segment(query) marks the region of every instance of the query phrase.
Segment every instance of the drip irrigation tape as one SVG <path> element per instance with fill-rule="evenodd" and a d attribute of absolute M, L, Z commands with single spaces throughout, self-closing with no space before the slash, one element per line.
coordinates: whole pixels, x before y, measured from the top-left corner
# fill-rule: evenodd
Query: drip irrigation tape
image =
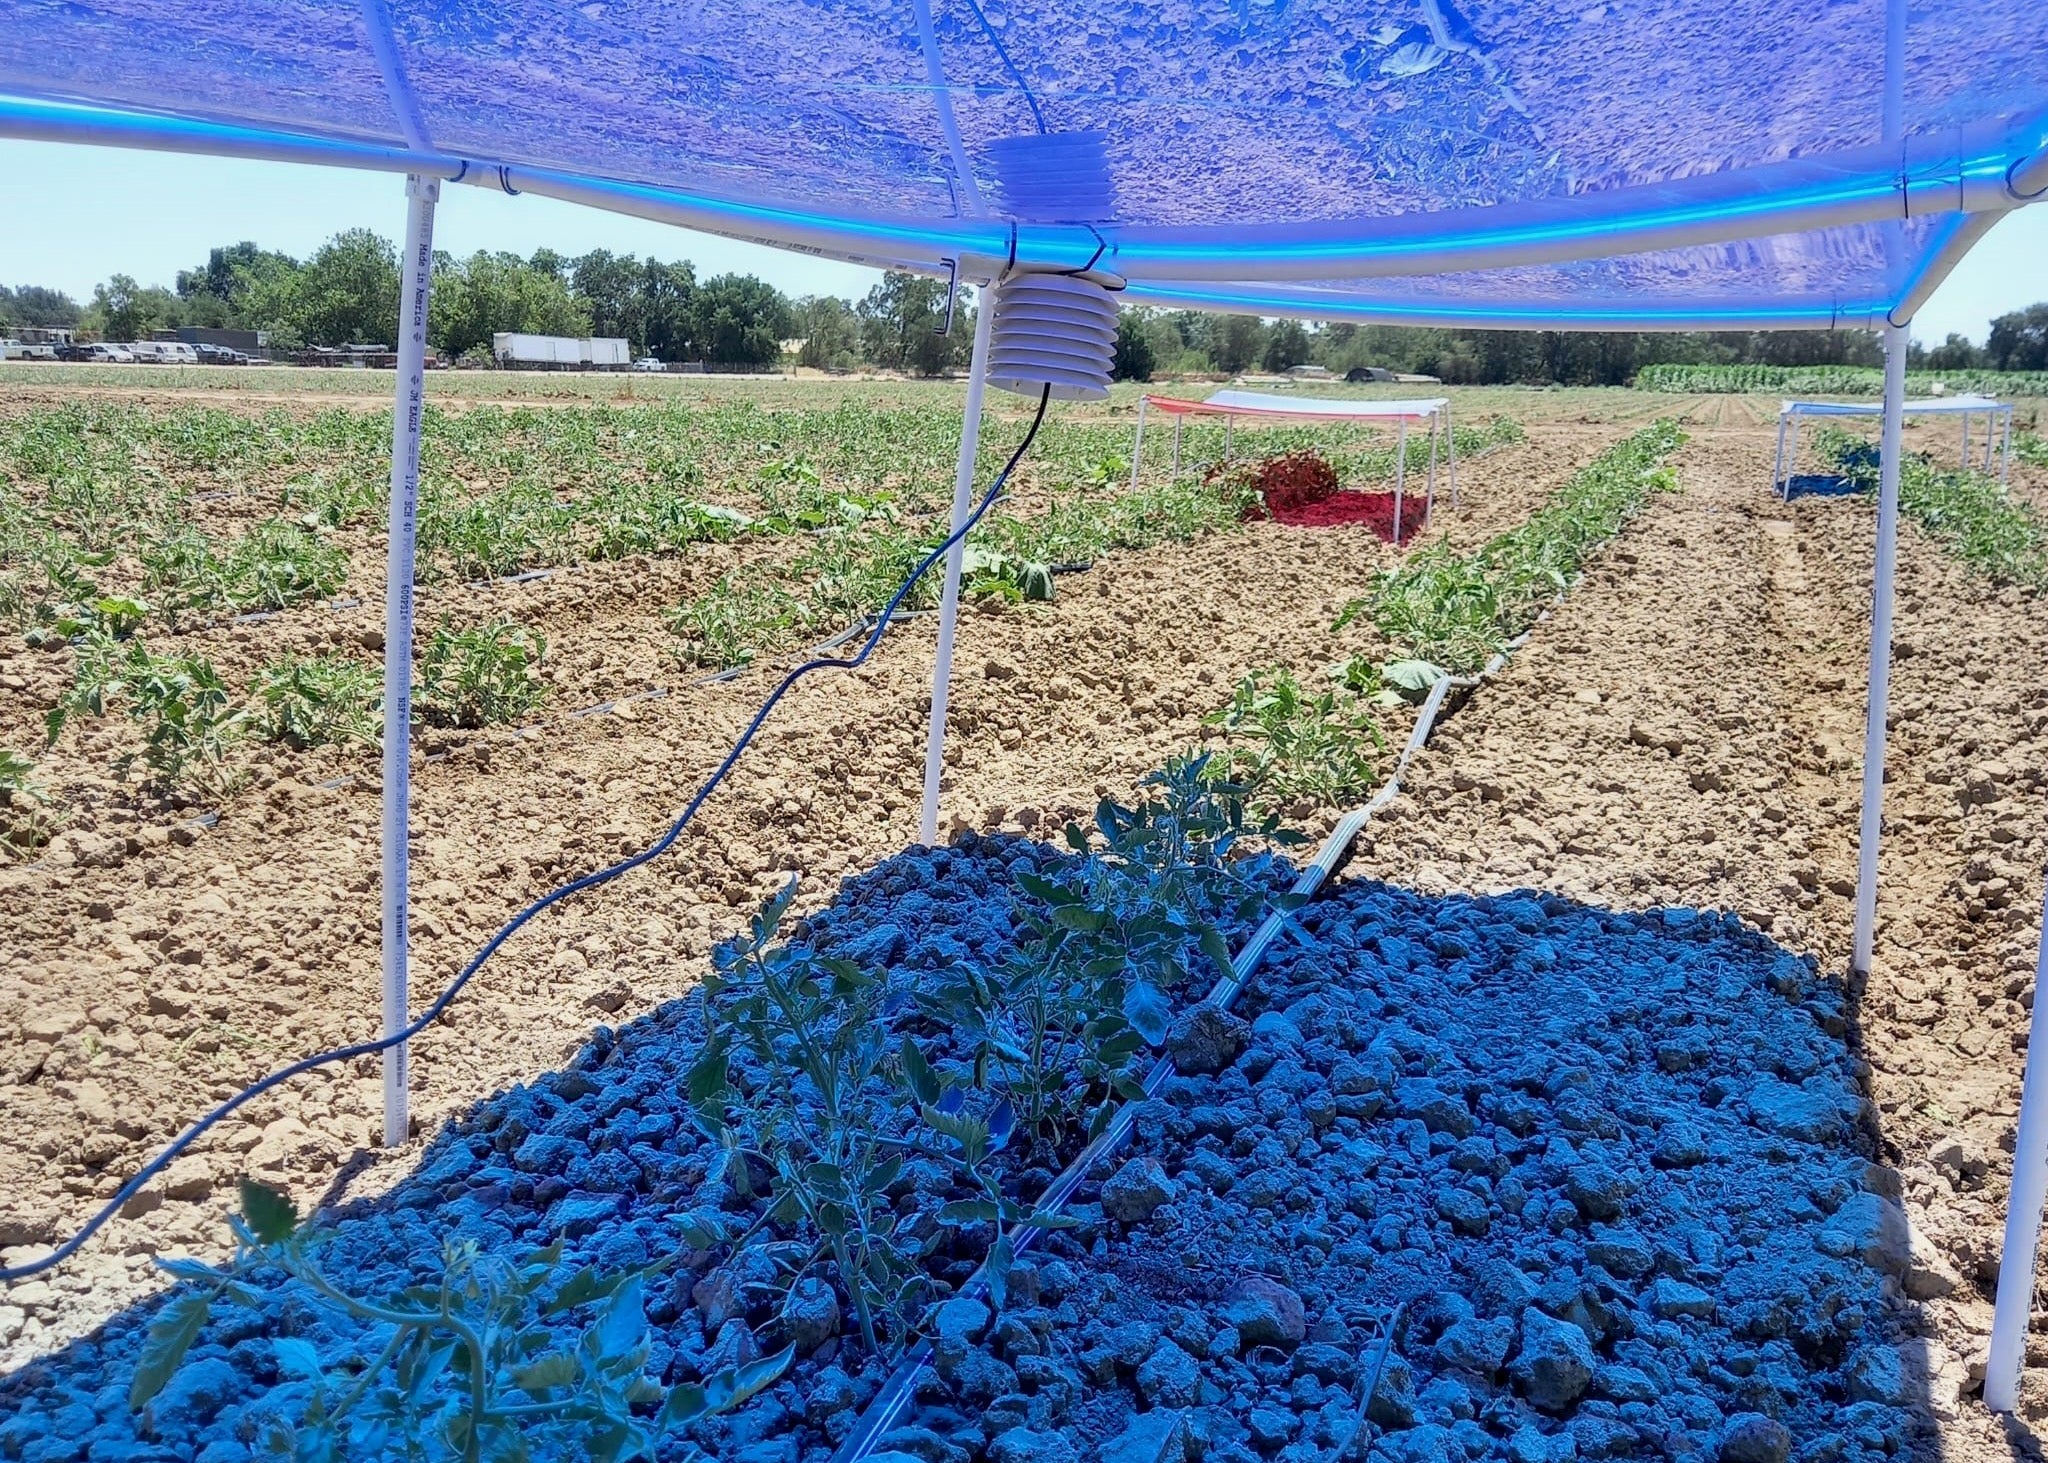
<path fill-rule="evenodd" d="M 980 500 L 957 527 L 916 564 L 881 611 L 865 643 L 850 657 L 807 660 L 786 673 L 751 718 L 727 754 L 664 833 L 646 849 L 561 886 L 524 907 L 501 926 L 423 1012 L 398 1032 L 303 1058 L 273 1072 L 229 1097 L 187 1128 L 132 1177 L 75 1232 L 46 1256 L 0 1270 L 0 1283 L 13 1283 L 53 1269 L 75 1254 L 142 1189 L 211 1128 L 255 1098 L 297 1076 L 323 1066 L 377 1054 L 409 1040 L 437 1021 L 495 952 L 536 915 L 578 893 L 602 885 L 660 856 L 675 843 L 730 772 L 787 692 L 810 673 L 826 669 L 855 670 L 864 664 L 879 645 L 893 616 L 918 581 L 972 530 L 1000 497 L 1014 469 L 1032 445 L 1045 418 L 1051 395 L 1047 386 L 1025 434 Z"/>
<path fill-rule="evenodd" d="M 870 616 L 856 623 L 824 642 L 804 652 L 806 656 L 822 655 L 850 641 L 859 635 L 875 627 L 877 618 Z M 688 684 L 696 686 L 718 683 L 734 679 L 755 668 L 750 665 L 739 665 L 693 680 Z M 896 612 L 887 623 L 893 623 L 925 617 L 935 612 L 928 610 Z"/>
<path fill-rule="evenodd" d="M 1425 743 L 1451 691 L 1470 688 L 1495 673 L 1507 658 L 1503 652 L 1475 677 L 1444 677 L 1433 684 L 1418 714 L 1416 724 L 1385 786 L 1366 804 L 1342 816 L 1289 892 L 1304 898 L 1313 897 L 1333 873 L 1371 817 L 1397 797 L 1408 764 Z M 931 1353 L 930 1341 L 919 1341 L 892 1372 L 837 1454 L 832 1463 L 862 1463 L 908 1408 Z M 1138 1103 L 1128 1101 L 1120 1106 L 1105 1129 L 1054 1179 L 1031 1210 L 1057 1216 L 1093 1170 L 1123 1146 L 1133 1129 Z M 1202 1003 L 1228 1010 L 1250 976 L 1291 922 L 1288 915 L 1277 911 L 1266 917 L 1233 958 L 1235 974 L 1223 976 Z M 1170 1058 L 1160 1058 L 1141 1084 L 1149 1101 L 1176 1071 Z M 1012 1236 L 1013 1252 L 1021 1254 L 1035 1246 L 1047 1232 L 1036 1226 L 1022 1226 Z M 966 1298 L 986 1291 L 986 1261 L 956 1293 Z"/>

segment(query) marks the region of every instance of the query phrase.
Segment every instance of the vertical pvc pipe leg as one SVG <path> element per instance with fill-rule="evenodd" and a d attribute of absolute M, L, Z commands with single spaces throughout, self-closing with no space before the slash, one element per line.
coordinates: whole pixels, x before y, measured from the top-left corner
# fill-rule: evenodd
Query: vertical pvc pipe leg
<path fill-rule="evenodd" d="M 386 586 L 384 709 L 382 737 L 382 1026 L 387 1038 L 409 1025 L 409 771 L 415 541 L 419 477 L 419 450 L 424 398 L 424 356 L 431 277 L 433 224 L 440 180 L 409 174 L 406 180 L 407 224 L 403 269 L 390 483 Z M 409 1045 L 401 1042 L 383 1052 L 384 1146 L 399 1147 L 409 1138 Z"/>
<path fill-rule="evenodd" d="M 935 846 L 951 670 L 965 549 L 965 540 L 954 543 L 947 555 L 928 729 L 923 797 L 920 821 L 920 843 Z M 993 309 L 985 305 L 977 314 L 950 529 L 957 533 L 971 511 L 979 429 L 987 370 Z"/>
<path fill-rule="evenodd" d="M 1172 474 L 1175 479 L 1179 478 L 1181 457 L 1183 416 L 1176 414 L 1174 420 L 1174 430 L 1172 446 Z"/>
<path fill-rule="evenodd" d="M 2037 1251 L 2044 1207 L 2048 1199 L 2048 1022 L 2039 1001 L 2048 982 L 2048 901 L 2044 901 L 2042 933 L 2037 951 L 2035 999 L 2028 1038 L 2011 1183 L 1983 1392 L 1986 1405 L 1991 1411 L 2009 1413 L 2016 1409 L 2034 1296 Z"/>
<path fill-rule="evenodd" d="M 1432 412 L 1430 417 L 1429 458 L 1429 466 L 1425 499 L 1425 526 L 1428 527 L 1433 517 L 1433 498 L 1437 475 L 1438 442 L 1439 420 L 1437 413 Z"/>
<path fill-rule="evenodd" d="M 1138 484 L 1142 460 L 1143 444 L 1148 398 L 1141 395 L 1138 411 L 1136 432 L 1133 454 L 1130 486 L 1134 491 Z"/>
<path fill-rule="evenodd" d="M 1789 481 L 1785 472 L 1785 453 L 1787 429 L 1787 417 L 1781 412 L 1777 433 L 1772 490 L 1785 501 L 1789 501 Z"/>
<path fill-rule="evenodd" d="M 1443 409 L 1447 447 L 1447 470 L 1454 515 L 1459 509 L 1459 494 L 1456 469 L 1456 457 L 1455 428 L 1448 399 Z"/>
<path fill-rule="evenodd" d="M 2005 413 L 2003 451 L 2001 471 L 2001 482 L 2009 486 L 2010 470 L 2013 458 L 2013 419 L 2012 410 L 2008 407 Z"/>
<path fill-rule="evenodd" d="M 1970 443 L 1970 429 L 1971 413 L 1966 410 L 1961 415 L 1962 428 L 1961 447 L 1961 467 L 1967 471 L 1971 464 Z"/>
<path fill-rule="evenodd" d="M 1886 352 L 1880 478 L 1861 813 L 1852 966 L 1858 975 L 1870 972 L 1873 955 L 1892 630 L 1902 426 L 1908 332 L 1905 327 L 1888 325 L 1884 332 Z"/>
<path fill-rule="evenodd" d="M 1226 463 L 1232 460 L 1233 456 L 1232 437 L 1233 417 L 1226 413 L 1225 426 L 1224 459 Z"/>
<path fill-rule="evenodd" d="M 1396 465 L 1393 526 L 1393 542 L 1396 547 L 1400 546 L 1401 538 L 1403 502 L 1405 480 L 1407 417 L 1397 418 Z"/>

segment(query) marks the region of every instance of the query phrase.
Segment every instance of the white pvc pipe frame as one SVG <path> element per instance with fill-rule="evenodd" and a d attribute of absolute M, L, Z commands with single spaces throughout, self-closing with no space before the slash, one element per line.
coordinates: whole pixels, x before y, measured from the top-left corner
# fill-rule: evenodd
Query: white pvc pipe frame
<path fill-rule="evenodd" d="M 963 536 L 953 543 L 947 554 L 928 725 L 924 784 L 920 820 L 920 843 L 936 846 L 950 679 L 966 544 Z M 959 534 L 971 510 L 994 307 L 985 291 L 977 313 L 950 525 L 952 534 Z"/>
<path fill-rule="evenodd" d="M 1874 951 L 1875 919 L 1893 614 L 1899 479 L 1908 331 L 1893 325 L 1884 332 L 1885 366 L 1877 533 L 1873 580 L 1873 608 L 1869 669 L 1852 956 L 1852 970 L 1861 976 L 1870 973 Z"/>
<path fill-rule="evenodd" d="M 1802 411 L 1798 402 L 1780 405 L 1772 484 L 1773 490 L 1782 500 L 1789 502 L 1800 444 L 1800 418 L 1810 415 L 1826 417 L 1834 413 Z M 2008 402 L 1982 411 L 1987 420 L 1983 470 L 1988 474 L 1996 463 L 2000 464 L 2001 482 L 2009 485 L 2013 449 L 2012 438 L 2015 407 Z M 1961 413 L 1963 424 L 1963 446 L 1959 464 L 1969 471 L 1973 464 L 1968 444 L 1968 424 L 1971 417 L 1980 414 L 1974 410 Z"/>
<path fill-rule="evenodd" d="M 1433 502 L 1438 470 L 1439 439 L 1439 417 L 1442 421 L 1442 434 L 1450 455 L 1449 481 L 1453 496 L 1453 511 L 1457 511 L 1457 493 L 1455 469 L 1455 444 L 1450 429 L 1450 407 L 1447 399 L 1441 407 L 1429 413 L 1429 459 L 1425 506 L 1425 523 L 1433 516 Z M 1406 439 L 1409 417 L 1397 417 L 1395 508 L 1393 523 L 1393 542 L 1398 547 L 1401 541 L 1402 504 L 1405 481 Z M 1129 486 L 1135 490 L 1138 485 L 1142 466 L 1148 396 L 1141 395 L 1138 408 Z M 1181 431 L 1186 412 L 1176 412 L 1174 418 L 1171 471 L 1176 478 L 1180 469 Z M 1231 414 L 1225 413 L 1226 441 L 1226 461 L 1229 453 Z M 1359 420 L 1355 418 L 1335 417 L 1329 420 Z M 970 410 L 975 409 L 970 396 Z"/>
<path fill-rule="evenodd" d="M 440 181 L 415 175 L 406 179 L 407 212 L 390 482 L 386 584 L 385 653 L 381 842 L 382 864 L 382 1017 L 386 1038 L 409 1025 L 409 779 L 415 552 L 421 427 L 424 405 L 424 361 L 431 276 L 434 215 Z M 409 1139 L 409 1043 L 399 1043 L 383 1052 L 384 1144 L 397 1147 Z"/>

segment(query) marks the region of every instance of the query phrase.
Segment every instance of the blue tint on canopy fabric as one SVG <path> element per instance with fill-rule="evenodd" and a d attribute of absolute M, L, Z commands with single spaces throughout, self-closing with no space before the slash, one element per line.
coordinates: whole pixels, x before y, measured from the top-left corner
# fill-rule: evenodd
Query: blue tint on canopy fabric
<path fill-rule="evenodd" d="M 1224 252 L 1234 227 L 1329 224 L 1554 200 L 1847 155 L 1921 157 L 2037 147 L 2048 102 L 2048 5 L 2041 0 L 1959 0 L 1911 6 L 1889 88 L 1886 19 L 1906 0 L 1365 0 L 933 1 L 936 54 L 974 186 L 995 216 L 1033 189 L 1003 180 L 1020 136 L 1087 133 L 1105 171 L 1088 206 L 1104 227 L 1213 229 L 1198 246 Z M 129 0 L 13 0 L 0 10 L 0 90 L 504 162 L 836 219 L 953 220 L 975 213 L 939 118 L 912 0 Z M 1751 244 L 1664 251 L 1594 264 L 1474 271 L 1369 288 L 1375 298 L 1488 303 L 1539 298 L 1564 306 L 1645 297 L 1720 306 L 1894 300 L 1937 230 L 1918 219 L 1901 227 L 1862 223 Z"/>

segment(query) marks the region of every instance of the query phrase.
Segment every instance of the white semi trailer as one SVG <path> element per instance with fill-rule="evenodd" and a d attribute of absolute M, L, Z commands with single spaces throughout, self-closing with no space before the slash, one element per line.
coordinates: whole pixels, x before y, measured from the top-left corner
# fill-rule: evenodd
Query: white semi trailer
<path fill-rule="evenodd" d="M 629 342 L 621 337 L 575 338 L 513 332 L 500 332 L 493 335 L 493 355 L 499 367 L 508 369 L 575 370 L 626 370 L 630 363 Z"/>

